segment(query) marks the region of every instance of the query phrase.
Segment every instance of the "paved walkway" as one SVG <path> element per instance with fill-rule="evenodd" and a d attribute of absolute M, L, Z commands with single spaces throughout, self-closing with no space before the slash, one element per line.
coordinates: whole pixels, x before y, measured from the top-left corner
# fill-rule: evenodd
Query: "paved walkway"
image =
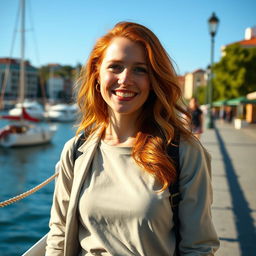
<path fill-rule="evenodd" d="M 256 125 L 251 125 L 245 128 L 238 130 L 234 129 L 234 125 L 223 123 L 219 121 L 215 125 L 215 129 L 206 129 L 201 139 L 202 143 L 212 155 L 212 177 L 214 194 L 213 213 L 214 222 L 221 242 L 221 246 L 215 256 L 256 256 Z"/>

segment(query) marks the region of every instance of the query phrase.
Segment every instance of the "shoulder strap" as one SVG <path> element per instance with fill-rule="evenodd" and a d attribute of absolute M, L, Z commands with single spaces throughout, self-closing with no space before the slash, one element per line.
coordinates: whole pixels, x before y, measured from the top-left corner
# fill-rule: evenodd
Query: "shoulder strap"
<path fill-rule="evenodd" d="M 79 137 L 74 146 L 73 153 L 73 163 L 75 162 L 78 157 L 83 153 L 79 151 L 78 148 L 83 144 L 86 139 L 85 133 L 82 133 Z"/>
<path fill-rule="evenodd" d="M 169 156 L 173 159 L 176 169 L 177 175 L 177 179 L 174 183 L 169 186 L 170 198 L 169 198 L 171 206 L 173 213 L 174 230 L 176 239 L 176 256 L 180 256 L 179 249 L 179 243 L 181 239 L 179 231 L 180 224 L 179 220 L 178 211 L 179 201 L 180 203 L 181 198 L 179 190 L 179 178 L 180 174 L 179 155 L 179 147 L 180 137 L 179 134 L 169 146 L 168 144 L 167 151 Z"/>

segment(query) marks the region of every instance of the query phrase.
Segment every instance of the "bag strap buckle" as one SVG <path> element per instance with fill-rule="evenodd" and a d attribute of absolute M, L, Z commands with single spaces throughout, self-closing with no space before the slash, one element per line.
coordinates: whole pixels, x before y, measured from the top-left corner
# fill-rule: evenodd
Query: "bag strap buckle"
<path fill-rule="evenodd" d="M 175 193 L 170 195 L 170 203 L 172 208 L 174 208 L 178 207 L 179 203 L 181 199 L 181 196 L 179 192 Z"/>

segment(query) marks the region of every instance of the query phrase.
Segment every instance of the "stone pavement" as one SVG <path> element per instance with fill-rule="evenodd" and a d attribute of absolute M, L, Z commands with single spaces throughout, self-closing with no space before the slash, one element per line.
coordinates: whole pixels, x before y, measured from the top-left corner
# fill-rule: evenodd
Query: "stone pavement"
<path fill-rule="evenodd" d="M 212 209 L 213 218 L 218 234 L 220 238 L 221 246 L 215 256 L 256 256 L 256 125 L 253 124 L 239 130 L 236 130 L 232 124 L 228 124 L 217 121 L 215 124 L 215 129 L 205 129 L 201 139 L 202 143 L 212 155 L 212 177 L 214 197 L 214 201 Z"/>

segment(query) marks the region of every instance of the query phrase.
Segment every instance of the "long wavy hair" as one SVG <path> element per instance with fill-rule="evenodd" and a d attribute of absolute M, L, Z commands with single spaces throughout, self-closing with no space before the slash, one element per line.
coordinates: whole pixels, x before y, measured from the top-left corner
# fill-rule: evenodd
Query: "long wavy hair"
<path fill-rule="evenodd" d="M 182 100 L 182 94 L 173 65 L 170 58 L 157 37 L 153 32 L 144 26 L 136 23 L 128 22 L 119 22 L 106 34 L 98 39 L 91 53 L 85 66 L 82 68 L 80 77 L 78 81 L 78 93 L 77 97 L 81 115 L 80 123 L 78 125 L 77 134 L 83 131 L 88 135 L 95 131 L 98 127 L 102 127 L 102 133 L 104 132 L 109 122 L 108 109 L 107 105 L 96 88 L 99 75 L 100 66 L 107 48 L 115 37 L 124 37 L 143 46 L 145 50 L 150 84 L 152 89 L 146 102 L 145 102 L 137 123 L 138 130 L 132 152 L 132 156 L 138 164 L 143 169 L 156 177 L 162 185 L 162 191 L 175 181 L 176 177 L 176 173 L 173 160 L 169 157 L 166 150 L 169 143 L 171 143 L 177 134 L 188 138 L 192 136 L 188 126 L 189 115 Z"/>

